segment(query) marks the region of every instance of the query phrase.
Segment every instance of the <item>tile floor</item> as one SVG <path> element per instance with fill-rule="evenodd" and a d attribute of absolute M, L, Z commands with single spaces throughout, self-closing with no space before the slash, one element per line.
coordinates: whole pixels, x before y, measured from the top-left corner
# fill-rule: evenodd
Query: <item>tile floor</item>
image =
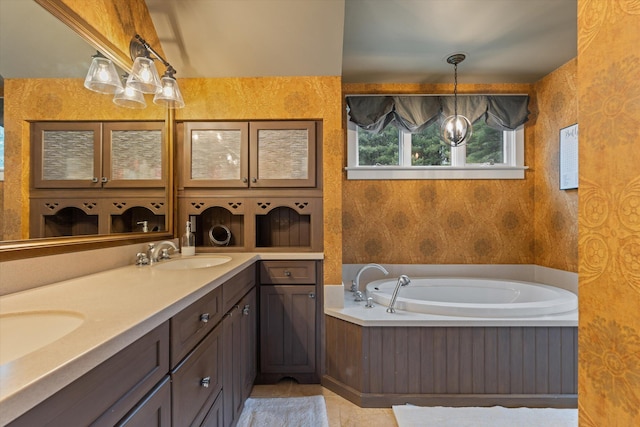
<path fill-rule="evenodd" d="M 274 385 L 255 385 L 250 397 L 298 397 L 316 395 L 324 395 L 326 403 L 329 423 L 329 427 L 398 427 L 391 408 L 361 408 L 318 384 L 298 384 L 293 381 L 282 381 Z"/>

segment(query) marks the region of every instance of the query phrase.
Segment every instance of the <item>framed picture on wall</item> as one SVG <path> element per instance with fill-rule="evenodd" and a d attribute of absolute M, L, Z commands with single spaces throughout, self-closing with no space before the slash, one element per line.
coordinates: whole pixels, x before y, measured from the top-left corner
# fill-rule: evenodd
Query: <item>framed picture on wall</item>
<path fill-rule="evenodd" d="M 574 124 L 560 130 L 559 143 L 559 182 L 561 190 L 578 189 L 578 124 Z"/>

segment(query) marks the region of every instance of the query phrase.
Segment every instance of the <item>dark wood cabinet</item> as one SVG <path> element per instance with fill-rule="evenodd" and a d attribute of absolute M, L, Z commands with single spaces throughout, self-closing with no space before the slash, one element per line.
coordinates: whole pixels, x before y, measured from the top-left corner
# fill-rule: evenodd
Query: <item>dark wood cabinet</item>
<path fill-rule="evenodd" d="M 260 270 L 260 382 L 275 382 L 284 377 L 292 377 L 302 383 L 312 383 L 320 381 L 317 371 L 317 316 L 319 308 L 316 294 L 317 272 L 315 261 L 262 261 Z"/>
<path fill-rule="evenodd" d="M 37 122 L 32 125 L 33 181 L 33 188 L 125 188 L 166 187 L 166 159 L 164 135 L 164 122 L 132 122 Z"/>
<path fill-rule="evenodd" d="M 180 133 L 179 143 L 182 149 L 182 168 L 181 186 L 188 188 L 198 187 L 229 188 L 241 188 L 316 187 L 316 146 L 317 124 L 313 121 L 266 121 L 264 122 L 188 122 L 180 125 L 184 130 Z"/>
<path fill-rule="evenodd" d="M 171 366 L 173 367 L 185 357 L 218 323 L 222 318 L 223 313 L 222 298 L 222 286 L 220 286 L 210 292 L 206 295 L 177 314 L 170 320 L 171 330 Z"/>
<path fill-rule="evenodd" d="M 171 373 L 173 400 L 172 417 L 174 426 L 181 426 L 200 425 L 207 415 L 216 398 L 222 389 L 223 357 L 222 352 L 223 348 L 222 341 L 222 325 L 217 325 L 202 341 Z"/>
<path fill-rule="evenodd" d="M 245 296 L 226 313 L 223 323 L 224 335 L 224 425 L 229 427 L 237 422 L 243 407 L 244 401 L 249 397 L 257 372 L 257 316 L 256 291 L 254 286 Z"/>
<path fill-rule="evenodd" d="M 10 423 L 11 427 L 24 426 L 54 425 L 65 426 L 87 425 L 98 426 L 113 426 L 126 416 L 167 374 L 169 367 L 169 326 L 167 321 L 161 325 L 40 404 Z M 141 403 L 139 408 L 145 405 Z"/>

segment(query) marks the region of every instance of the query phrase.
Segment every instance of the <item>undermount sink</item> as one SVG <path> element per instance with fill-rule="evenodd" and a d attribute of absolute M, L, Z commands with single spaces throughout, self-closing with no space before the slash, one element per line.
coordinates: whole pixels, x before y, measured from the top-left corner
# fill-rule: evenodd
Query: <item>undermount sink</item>
<path fill-rule="evenodd" d="M 0 315 L 0 361 L 0 366 L 41 348 L 63 337 L 79 327 L 85 320 L 84 316 L 80 313 L 64 311 L 29 311 L 4 314 Z"/>
<path fill-rule="evenodd" d="M 162 261 L 154 265 L 153 268 L 160 270 L 185 270 L 205 268 L 218 266 L 226 263 L 230 261 L 232 257 L 226 256 L 218 256 L 220 255 L 211 256 L 195 255 L 197 256 L 175 259 L 166 261 Z"/>

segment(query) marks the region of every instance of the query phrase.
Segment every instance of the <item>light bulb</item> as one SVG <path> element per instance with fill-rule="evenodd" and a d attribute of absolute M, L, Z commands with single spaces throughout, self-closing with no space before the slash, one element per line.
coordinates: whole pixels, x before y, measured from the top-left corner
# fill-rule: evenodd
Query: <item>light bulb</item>
<path fill-rule="evenodd" d="M 139 74 L 140 80 L 146 83 L 148 83 L 152 81 L 152 74 L 147 64 L 143 64 Z"/>

